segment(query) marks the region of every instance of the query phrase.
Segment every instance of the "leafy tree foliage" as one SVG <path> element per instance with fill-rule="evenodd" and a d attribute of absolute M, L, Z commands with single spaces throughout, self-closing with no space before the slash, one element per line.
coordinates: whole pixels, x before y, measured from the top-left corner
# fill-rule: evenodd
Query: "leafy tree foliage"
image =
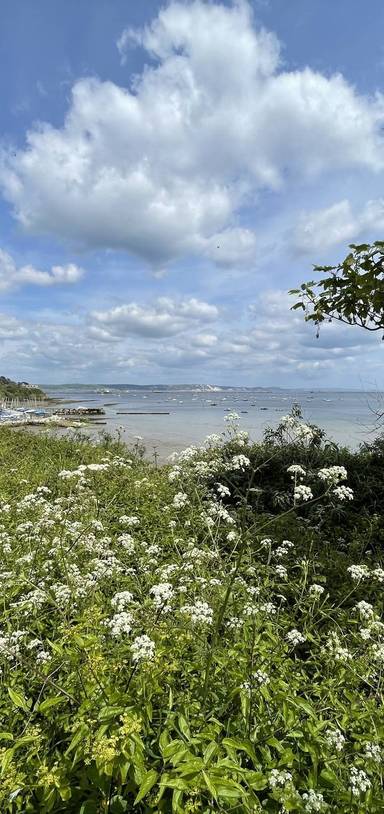
<path fill-rule="evenodd" d="M 0 399 L 11 399 L 28 400 L 33 399 L 42 400 L 46 398 L 46 395 L 39 387 L 30 385 L 24 382 L 19 382 L 17 383 L 3 376 L 0 376 Z"/>
<path fill-rule="evenodd" d="M 292 310 L 304 309 L 306 320 L 315 322 L 319 331 L 322 322 L 335 320 L 352 325 L 357 325 L 369 331 L 383 331 L 384 339 L 384 241 L 377 241 L 372 244 L 350 244 L 351 251 L 343 261 L 335 266 L 314 266 L 315 271 L 324 272 L 327 276 L 318 281 L 311 281 L 303 283 L 300 288 L 291 290 L 289 294 L 300 295 Z"/>

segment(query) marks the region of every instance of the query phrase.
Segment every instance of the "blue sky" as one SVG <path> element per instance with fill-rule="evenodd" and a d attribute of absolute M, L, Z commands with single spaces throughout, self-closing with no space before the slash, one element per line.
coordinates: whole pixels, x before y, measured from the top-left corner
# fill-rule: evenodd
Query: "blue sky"
<path fill-rule="evenodd" d="M 383 3 L 373 0 L 362 6 L 358 0 L 257 0 L 250 2 L 131 2 L 127 0 L 3 1 L 0 11 L 0 374 L 42 382 L 210 382 L 228 384 L 369 388 L 382 386 L 382 346 L 378 337 L 337 325 L 326 325 L 317 340 L 312 328 L 291 310 L 287 289 L 312 276 L 312 264 L 341 260 L 350 242 L 383 238 L 384 100 Z"/>

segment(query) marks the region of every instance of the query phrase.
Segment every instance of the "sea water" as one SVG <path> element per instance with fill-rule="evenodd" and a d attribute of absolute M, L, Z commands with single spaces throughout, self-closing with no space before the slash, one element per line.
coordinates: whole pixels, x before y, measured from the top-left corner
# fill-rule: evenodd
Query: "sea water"
<path fill-rule="evenodd" d="M 92 436 L 104 430 L 120 435 L 125 442 L 132 444 L 141 436 L 149 455 L 155 451 L 162 461 L 174 451 L 179 451 L 187 446 L 201 443 L 208 434 L 223 432 L 225 425 L 224 418 L 228 412 L 235 411 L 240 417 L 240 428 L 248 431 L 252 440 L 261 440 L 267 426 L 276 427 L 282 416 L 289 413 L 293 404 L 301 404 L 304 420 L 322 427 L 330 439 L 355 449 L 363 442 L 369 442 L 384 429 L 384 423 L 377 420 L 377 412 L 384 412 L 384 394 L 376 392 L 266 388 L 217 388 L 206 386 L 156 386 L 140 387 L 129 385 L 75 385 L 43 386 L 48 395 L 68 402 L 68 406 L 102 407 L 105 411 L 106 426 L 92 425 L 85 430 Z"/>

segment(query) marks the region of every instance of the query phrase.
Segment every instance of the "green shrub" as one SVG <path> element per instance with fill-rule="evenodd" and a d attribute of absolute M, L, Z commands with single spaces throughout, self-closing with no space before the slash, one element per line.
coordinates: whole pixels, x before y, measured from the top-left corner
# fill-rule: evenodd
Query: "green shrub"
<path fill-rule="evenodd" d="M 59 812 L 72 814 L 192 812 L 336 812 L 383 812 L 382 780 L 384 627 L 380 620 L 384 572 L 371 547 L 367 553 L 363 535 L 336 548 L 301 506 L 324 506 L 324 512 L 351 503 L 338 489 L 341 476 L 332 474 L 321 482 L 313 469 L 309 482 L 318 495 L 305 501 L 292 491 L 299 484 L 286 469 L 297 462 L 295 445 L 286 445 L 284 489 L 291 498 L 284 512 L 255 511 L 252 488 L 256 478 L 245 437 L 230 425 L 224 443 L 208 442 L 207 451 L 189 449 L 171 468 L 153 469 L 129 451 L 107 440 L 96 446 L 79 437 L 71 441 L 0 430 L 0 543 L 2 555 L 2 599 L 0 645 L 1 777 L 0 808 L 5 814 Z"/>

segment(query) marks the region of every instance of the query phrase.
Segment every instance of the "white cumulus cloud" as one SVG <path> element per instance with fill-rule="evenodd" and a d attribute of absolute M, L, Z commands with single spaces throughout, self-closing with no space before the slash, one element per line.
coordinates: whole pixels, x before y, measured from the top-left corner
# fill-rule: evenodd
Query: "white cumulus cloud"
<path fill-rule="evenodd" d="M 217 307 L 194 298 L 176 301 L 166 297 L 161 297 L 154 304 L 144 306 L 133 302 L 117 306 L 105 311 L 93 311 L 90 316 L 90 334 L 103 341 L 113 340 L 117 337 L 132 335 L 156 338 L 171 336 L 212 321 L 217 319 L 219 313 Z"/>
<path fill-rule="evenodd" d="M 326 208 L 301 214 L 294 235 L 294 246 L 299 252 L 310 253 L 324 251 L 339 244 L 357 240 L 364 233 L 372 234 L 375 230 L 378 239 L 384 227 L 384 199 L 369 200 L 359 211 L 354 210 L 349 201 L 345 199 Z"/>
<path fill-rule="evenodd" d="M 83 270 L 74 264 L 60 265 L 56 265 L 51 267 L 50 271 L 42 271 L 31 265 L 27 265 L 18 267 L 11 256 L 6 252 L 0 249 L 0 291 L 2 291 L 24 285 L 35 285 L 44 287 L 65 284 L 72 284 L 77 282 L 83 275 Z"/>
<path fill-rule="evenodd" d="M 205 255 L 222 266 L 252 263 L 257 250 L 257 236 L 242 224 L 242 208 L 254 203 L 260 189 L 278 190 L 282 185 L 330 171 L 363 168 L 374 172 L 384 168 L 384 143 L 382 133 L 384 104 L 381 96 L 363 97 L 340 75 L 326 76 L 309 68 L 293 71 L 283 68 L 279 60 L 279 43 L 274 34 L 255 27 L 249 4 L 236 1 L 232 6 L 198 1 L 188 3 L 172 2 L 143 30 L 122 32 L 118 45 L 122 57 L 128 47 L 142 47 L 149 63 L 127 87 L 94 78 L 81 79 L 73 85 L 70 107 L 61 129 L 44 122 L 29 131 L 25 148 L 2 154 L 0 183 L 19 223 L 30 232 L 51 234 L 83 246 L 125 249 L 157 267 L 187 254 Z"/>

